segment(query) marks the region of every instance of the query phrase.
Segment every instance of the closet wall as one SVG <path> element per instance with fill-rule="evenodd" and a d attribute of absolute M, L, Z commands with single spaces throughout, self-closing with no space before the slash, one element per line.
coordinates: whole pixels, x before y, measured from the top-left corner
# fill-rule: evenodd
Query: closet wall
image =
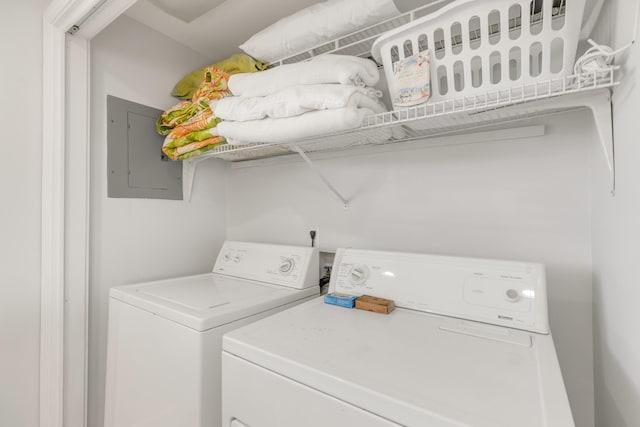
<path fill-rule="evenodd" d="M 325 250 L 346 247 L 405 251 L 543 262 L 547 268 L 551 326 L 577 426 L 593 427 L 593 387 L 592 354 L 590 206 L 589 191 L 589 149 L 594 142 L 591 116 L 584 111 L 518 125 L 547 124 L 547 136 L 463 145 L 445 145 L 433 148 L 421 148 L 417 142 L 414 149 L 320 160 L 317 165 L 339 189 L 353 200 L 347 211 L 303 162 L 297 162 L 231 170 L 227 213 L 229 238 L 235 239 L 307 244 L 309 227 L 320 226 L 320 247 Z"/>
<path fill-rule="evenodd" d="M 42 14 L 49 0 L 4 2 L 0 20 L 0 49 L 2 56 L 0 71 L 0 91 L 2 95 L 0 114 L 5 125 L 3 148 L 3 165 L 0 169 L 0 193 L 2 197 L 2 207 L 0 211 L 0 271 L 2 275 L 0 282 L 0 426 L 35 427 L 39 426 L 40 259 L 41 247 L 41 147 L 42 41 Z"/>
<path fill-rule="evenodd" d="M 637 46 L 630 56 L 626 68 L 627 78 L 615 99 L 618 193 L 615 199 L 608 197 L 608 183 L 590 115 L 585 111 L 518 124 L 547 126 L 546 136 L 471 144 L 451 144 L 451 137 L 428 147 L 417 143 L 383 152 L 370 152 L 318 160 L 317 165 L 352 202 L 346 211 L 303 162 L 284 160 L 268 166 L 233 168 L 212 160 L 199 164 L 191 203 L 156 200 L 110 199 L 106 197 L 106 94 L 163 109 L 176 102 L 167 93 L 179 76 L 211 60 L 126 17 L 120 18 L 92 42 L 92 174 L 89 426 L 100 425 L 103 415 L 103 401 L 108 288 L 125 283 L 208 271 L 225 236 L 234 239 L 308 245 L 308 229 L 320 227 L 320 248 L 355 247 L 537 261 L 547 266 L 551 325 L 576 423 L 580 427 L 594 426 L 594 350 L 597 426 L 628 426 L 640 424 L 639 344 L 628 339 L 640 321 L 633 304 L 639 274 L 633 269 L 639 258 L 640 198 L 637 188 L 640 153 L 634 142 L 639 98 L 632 73 L 638 64 Z M 603 25 L 598 30 L 618 46 L 631 38 L 631 23 L 613 29 Z M 623 0 L 606 1 L 604 22 L 623 22 L 628 16 L 622 9 Z M 595 348 L 592 339 L 592 320 L 595 327 Z"/>
<path fill-rule="evenodd" d="M 638 139 L 640 132 L 638 113 L 640 109 L 640 91 L 639 84 L 640 51 L 637 43 L 618 61 L 622 66 L 623 79 L 621 86 L 616 89 L 613 97 L 616 168 L 616 195 L 613 199 L 608 193 L 606 171 L 601 164 L 594 164 L 596 173 L 593 180 L 593 273 L 594 295 L 594 358 L 596 409 L 596 421 L 598 426 L 632 427 L 640 425 L 640 345 L 638 338 L 640 319 L 638 305 L 640 298 L 640 271 L 637 264 L 640 259 L 640 146 Z M 607 0 L 598 27 L 593 37 L 598 41 L 619 48 L 633 39 L 635 10 L 638 2 L 627 0 Z"/>
<path fill-rule="evenodd" d="M 172 86 L 184 74 L 208 62 L 207 58 L 124 16 L 114 22 L 91 42 L 91 217 L 90 280 L 89 426 L 101 426 L 103 421 L 104 381 L 106 352 L 108 293 L 110 287 L 135 282 L 210 271 L 226 234 L 225 209 L 226 165 L 211 160 L 199 166 L 191 203 L 179 201 L 107 198 L 107 186 L 106 95 L 111 95 L 164 110 L 177 102 L 168 94 Z"/>

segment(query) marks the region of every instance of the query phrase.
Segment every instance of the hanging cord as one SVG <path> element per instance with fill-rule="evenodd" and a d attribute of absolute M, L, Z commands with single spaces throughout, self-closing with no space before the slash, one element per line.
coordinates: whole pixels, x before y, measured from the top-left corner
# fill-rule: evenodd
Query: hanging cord
<path fill-rule="evenodd" d="M 598 78 L 598 75 L 611 70 L 616 70 L 620 69 L 620 65 L 612 65 L 617 55 L 625 51 L 635 44 L 638 36 L 638 27 L 640 20 L 640 0 L 637 0 L 635 14 L 633 36 L 632 41 L 619 49 L 615 50 L 607 46 L 601 45 L 590 39 L 587 40 L 592 47 L 587 50 L 576 62 L 574 69 L 574 74 L 579 74 L 588 73 L 590 76 L 581 78 L 581 83 L 589 83 Z M 586 25 L 582 30 L 581 39 L 586 38 L 593 29 L 604 4 L 604 0 L 599 0 L 594 7 Z"/>
<path fill-rule="evenodd" d="M 582 79 L 582 83 L 587 83 L 591 81 L 599 75 L 607 72 L 612 69 L 617 70 L 621 67 L 618 65 L 612 65 L 616 56 L 628 49 L 635 43 L 635 40 L 616 50 L 604 45 L 600 45 L 591 39 L 588 39 L 588 43 L 592 46 L 577 60 L 574 66 L 574 74 L 588 76 Z"/>

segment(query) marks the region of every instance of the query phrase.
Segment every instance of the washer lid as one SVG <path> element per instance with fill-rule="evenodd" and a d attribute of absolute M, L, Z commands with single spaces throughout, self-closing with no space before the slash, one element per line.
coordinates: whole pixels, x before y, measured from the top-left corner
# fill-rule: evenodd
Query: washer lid
<path fill-rule="evenodd" d="M 317 294 L 318 288 L 311 288 L 300 290 L 258 282 L 232 278 L 210 273 L 206 274 L 143 283 L 125 286 L 115 287 L 110 290 L 110 297 L 127 303 L 199 331 L 203 331 L 294 301 Z"/>
<path fill-rule="evenodd" d="M 545 335 L 400 308 L 386 315 L 324 304 L 320 298 L 228 333 L 223 340 L 223 350 L 272 371 L 404 426 L 446 426 L 507 427 L 574 426 L 551 335 Z"/>

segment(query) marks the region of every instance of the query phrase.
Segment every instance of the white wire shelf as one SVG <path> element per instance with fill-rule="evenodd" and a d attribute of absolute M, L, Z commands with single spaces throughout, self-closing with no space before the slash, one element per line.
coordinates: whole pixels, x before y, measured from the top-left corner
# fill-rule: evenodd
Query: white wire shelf
<path fill-rule="evenodd" d="M 387 32 L 434 12 L 455 0 L 435 0 L 430 3 L 381 22 L 364 28 L 330 41 L 315 46 L 309 49 L 270 63 L 268 67 L 274 67 L 285 64 L 289 64 L 304 61 L 319 55 L 331 53 L 364 57 L 370 57 L 372 45 L 378 37 Z M 529 13 L 530 25 L 542 25 L 543 18 L 541 8 L 543 2 L 537 1 Z M 563 19 L 566 9 L 566 0 L 554 0 L 552 20 Z M 522 16 L 518 15 L 510 18 L 508 31 L 516 31 L 521 28 Z M 498 37 L 501 31 L 499 22 L 490 22 L 489 37 Z M 470 39 L 479 43 L 480 35 L 480 28 L 470 28 Z M 434 40 L 434 47 L 436 52 L 444 47 L 444 40 Z M 452 46 L 455 47 L 461 43 L 461 35 L 452 35 Z"/>
<path fill-rule="evenodd" d="M 378 114 L 367 117 L 359 128 L 346 131 L 286 142 L 243 145 L 221 145 L 208 152 L 202 154 L 194 159 L 218 158 L 233 162 L 244 161 L 290 154 L 298 151 L 292 148 L 293 143 L 307 153 L 349 149 L 371 145 L 390 144 L 405 141 L 421 139 L 485 127 L 528 118 L 591 106 L 590 97 L 594 91 L 610 88 L 618 84 L 615 80 L 613 69 L 599 72 L 577 75 L 499 90 L 469 97 L 465 97 L 425 104 L 401 110 Z"/>
<path fill-rule="evenodd" d="M 609 172 L 611 193 L 615 193 L 615 164 L 614 160 L 611 97 L 611 88 L 619 84 L 615 79 L 614 67 L 603 71 L 581 74 L 493 91 L 478 95 L 424 104 L 406 109 L 373 115 L 366 118 L 360 126 L 356 129 L 292 141 L 245 145 L 222 145 L 198 156 L 185 160 L 183 164 L 183 193 L 186 200 L 190 200 L 191 192 L 197 164 L 207 159 L 216 158 L 231 162 L 240 162 L 293 154 L 299 154 L 343 204 L 346 210 L 350 203 L 314 165 L 306 153 L 335 151 L 418 140 L 449 134 L 469 133 L 476 129 L 583 108 L 591 110 Z"/>

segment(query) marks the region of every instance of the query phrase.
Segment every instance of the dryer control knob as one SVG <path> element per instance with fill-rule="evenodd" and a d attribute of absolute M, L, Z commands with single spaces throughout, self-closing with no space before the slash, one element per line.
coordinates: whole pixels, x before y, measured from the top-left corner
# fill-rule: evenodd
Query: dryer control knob
<path fill-rule="evenodd" d="M 286 258 L 281 261 L 279 268 L 280 273 L 285 275 L 289 273 L 294 269 L 295 263 L 293 259 L 291 258 Z"/>
<path fill-rule="evenodd" d="M 514 289 L 508 289 L 505 293 L 505 299 L 510 302 L 516 302 L 520 299 L 520 295 L 518 291 Z"/>
<path fill-rule="evenodd" d="M 369 272 L 367 267 L 363 265 L 359 266 L 356 266 L 352 268 L 349 274 L 349 278 L 351 283 L 355 285 L 361 285 L 365 283 L 368 278 Z"/>
<path fill-rule="evenodd" d="M 227 253 L 223 255 L 223 258 L 225 262 L 227 262 L 231 261 L 232 258 L 231 253 Z"/>

